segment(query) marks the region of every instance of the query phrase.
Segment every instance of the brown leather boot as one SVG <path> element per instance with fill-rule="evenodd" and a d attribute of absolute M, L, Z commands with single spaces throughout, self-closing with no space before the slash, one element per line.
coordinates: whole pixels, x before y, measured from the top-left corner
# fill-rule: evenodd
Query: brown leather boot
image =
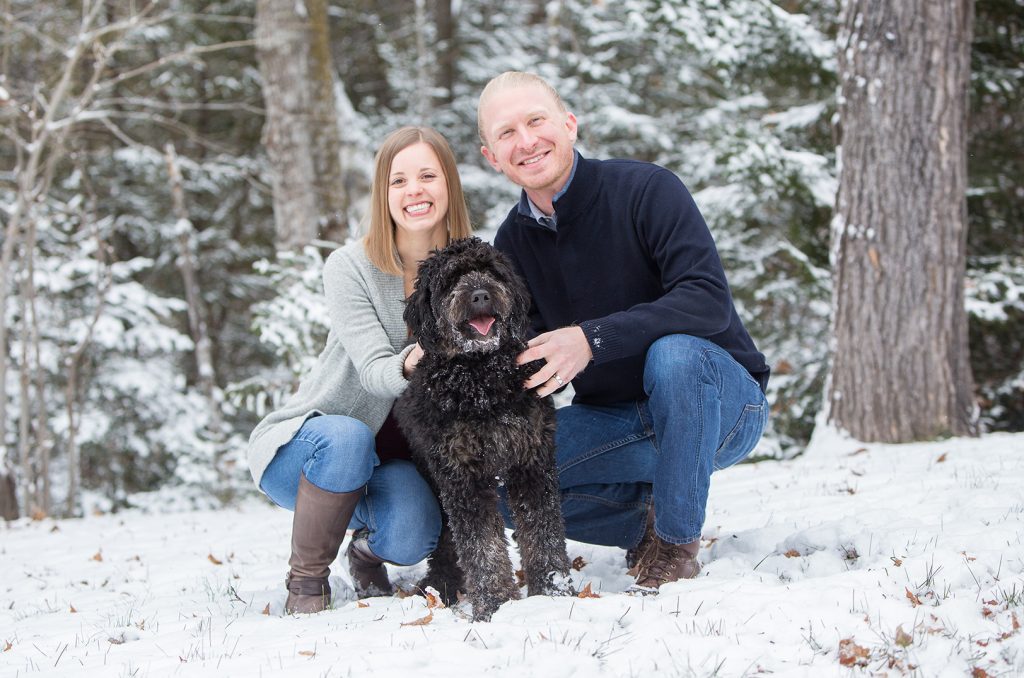
<path fill-rule="evenodd" d="M 654 526 L 655 520 L 655 510 L 652 502 L 648 510 L 646 518 L 645 530 L 638 545 L 626 551 L 626 562 L 628 570 L 628 574 L 635 576 L 637 573 L 637 567 L 643 557 L 651 548 L 656 535 Z"/>
<path fill-rule="evenodd" d="M 390 595 L 393 591 L 383 560 L 373 553 L 368 543 L 368 532 L 364 527 L 354 533 L 346 552 L 349 566 L 349 572 L 355 589 L 359 598 L 363 598 L 384 595 Z"/>
<path fill-rule="evenodd" d="M 650 549 L 643 556 L 637 567 L 636 582 L 629 591 L 646 595 L 656 593 L 662 584 L 696 577 L 702 569 L 697 559 L 700 547 L 700 539 L 684 544 L 672 544 L 655 535 Z"/>
<path fill-rule="evenodd" d="M 285 605 L 285 613 L 316 613 L 324 610 L 330 602 L 331 594 L 328 578 L 330 571 L 329 566 L 337 556 L 351 517 L 364 492 L 364 487 L 351 492 L 335 493 L 321 489 L 310 483 L 303 474 L 299 482 L 293 521 L 291 555 L 289 559 L 290 570 L 286 578 L 286 587 L 289 593 Z"/>

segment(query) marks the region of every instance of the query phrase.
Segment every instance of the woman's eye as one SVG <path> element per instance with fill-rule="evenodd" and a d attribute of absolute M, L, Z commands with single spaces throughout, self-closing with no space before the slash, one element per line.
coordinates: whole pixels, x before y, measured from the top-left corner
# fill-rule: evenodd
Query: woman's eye
<path fill-rule="evenodd" d="M 390 185 L 392 186 L 396 186 L 400 185 L 405 181 L 401 178 L 396 178 L 391 181 Z"/>

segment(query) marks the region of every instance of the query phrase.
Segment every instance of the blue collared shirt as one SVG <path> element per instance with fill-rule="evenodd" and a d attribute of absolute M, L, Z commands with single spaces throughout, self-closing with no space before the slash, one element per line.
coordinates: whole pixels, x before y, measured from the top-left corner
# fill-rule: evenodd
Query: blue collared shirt
<path fill-rule="evenodd" d="M 542 226 L 552 231 L 557 231 L 557 215 L 554 211 L 550 216 L 544 214 L 528 197 L 524 189 L 522 192 L 518 210 L 520 214 L 532 217 Z M 552 201 L 553 205 L 561 196 L 565 194 L 572 182 L 575 175 L 578 164 L 579 154 L 574 149 L 573 164 L 570 174 L 565 184 L 554 196 Z"/>

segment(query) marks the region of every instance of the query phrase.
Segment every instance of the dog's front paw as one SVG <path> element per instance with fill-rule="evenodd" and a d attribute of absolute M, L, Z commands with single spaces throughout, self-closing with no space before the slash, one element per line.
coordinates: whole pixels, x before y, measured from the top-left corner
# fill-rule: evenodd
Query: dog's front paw
<path fill-rule="evenodd" d="M 432 571 L 428 571 L 428 573 L 416 584 L 416 588 L 421 592 L 426 592 L 428 588 L 432 588 L 436 590 L 443 603 L 447 606 L 452 606 L 458 603 L 459 591 L 464 591 L 464 585 L 461 577 Z"/>
<path fill-rule="evenodd" d="M 573 585 L 570 576 L 566 573 L 556 571 L 552 571 L 545 574 L 537 585 L 528 587 L 528 595 L 563 596 L 574 596 L 578 593 Z"/>

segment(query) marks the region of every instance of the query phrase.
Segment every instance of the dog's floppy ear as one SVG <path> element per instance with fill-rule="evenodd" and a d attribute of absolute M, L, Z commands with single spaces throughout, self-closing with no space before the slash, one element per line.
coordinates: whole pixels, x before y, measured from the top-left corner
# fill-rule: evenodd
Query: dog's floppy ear
<path fill-rule="evenodd" d="M 407 298 L 403 318 L 414 338 L 425 351 L 435 348 L 437 340 L 437 327 L 431 304 L 430 281 L 437 271 L 437 258 L 435 250 L 427 259 L 420 262 L 412 294 Z"/>
<path fill-rule="evenodd" d="M 496 271 L 506 283 L 511 299 L 511 307 L 509 317 L 509 324 L 513 337 L 517 339 L 525 338 L 529 325 L 529 315 L 531 300 L 529 292 L 522 278 L 504 254 L 494 248 L 494 259 L 493 266 Z"/>

